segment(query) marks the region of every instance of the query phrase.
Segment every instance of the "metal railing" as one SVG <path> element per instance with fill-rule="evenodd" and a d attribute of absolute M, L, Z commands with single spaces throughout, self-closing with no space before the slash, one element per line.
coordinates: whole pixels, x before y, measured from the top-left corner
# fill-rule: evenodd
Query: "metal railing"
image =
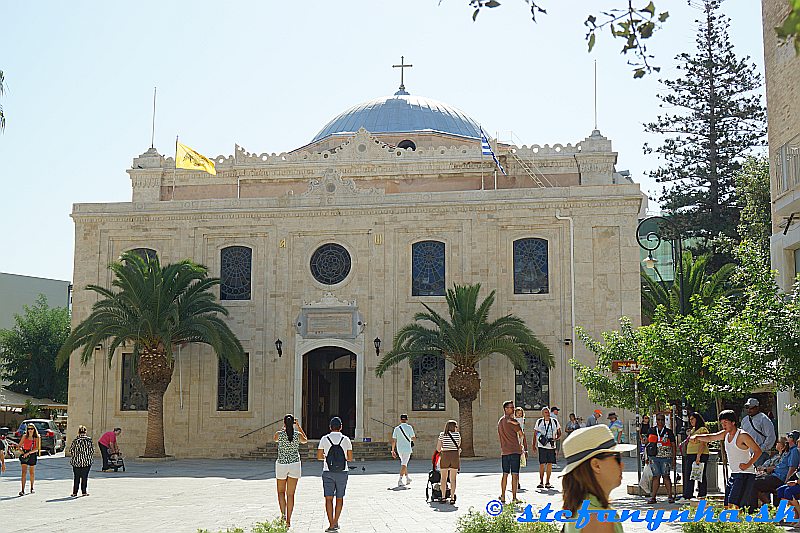
<path fill-rule="evenodd" d="M 251 431 L 245 434 L 240 436 L 239 438 L 243 438 L 257 432 L 267 428 L 279 422 L 283 422 L 283 418 L 281 418 L 271 423 Z"/>

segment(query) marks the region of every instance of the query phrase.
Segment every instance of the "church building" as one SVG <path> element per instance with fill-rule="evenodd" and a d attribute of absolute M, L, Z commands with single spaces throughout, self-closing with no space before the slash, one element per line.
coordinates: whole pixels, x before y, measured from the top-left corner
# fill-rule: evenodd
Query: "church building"
<path fill-rule="evenodd" d="M 573 335 L 577 325 L 595 334 L 618 327 L 622 314 L 640 324 L 640 254 L 635 233 L 643 199 L 639 186 L 615 170 L 617 154 L 597 129 L 576 144 L 513 145 L 490 141 L 491 153 L 482 148 L 480 124 L 460 110 L 435 100 L 410 94 L 402 84 L 398 92 L 350 107 L 325 125 L 307 145 L 282 154 L 255 153 L 237 145 L 233 155 L 213 157 L 217 175 L 175 168 L 175 161 L 152 148 L 135 158 L 128 172 L 133 192 L 129 202 L 74 204 L 75 242 L 73 325 L 88 317 L 97 295 L 84 289 L 89 284 L 111 286 L 108 264 L 129 250 L 158 255 L 163 264 L 191 258 L 222 279 L 218 297 L 230 312 L 228 322 L 249 355 L 245 369 L 237 373 L 205 346 L 188 346 L 178 350 L 174 376 L 164 398 L 166 453 L 181 457 L 239 456 L 268 442 L 285 413 L 294 413 L 312 439 L 325 434 L 332 415 L 343 418 L 345 432 L 358 441 L 387 442 L 400 414 L 407 412 L 418 436 L 417 453 L 428 457 L 447 419 L 458 419 L 458 405 L 447 390 L 448 364 L 437 358 L 396 366 L 379 379 L 374 372 L 380 356 L 390 350 L 395 333 L 426 305 L 446 313 L 445 290 L 455 284 L 481 283 L 481 298 L 496 290 L 494 317 L 510 313 L 520 316 L 556 356 L 554 369 L 531 360 L 527 372 L 519 373 L 499 355 L 480 362 L 481 392 L 473 406 L 475 451 L 478 455 L 499 456 L 496 426 L 504 400 L 513 399 L 535 418 L 543 405 L 559 405 L 563 420 L 572 411 L 585 418 L 594 407 L 574 378 L 569 358 L 591 361 L 591 355 Z M 125 448 L 131 457 L 144 452 L 147 400 L 140 387 L 129 349 L 120 349 L 108 366 L 106 345 L 100 345 L 92 362 L 83 367 L 75 355 L 70 362 L 69 435 L 84 423 L 95 437 L 114 427 L 122 427 Z"/>

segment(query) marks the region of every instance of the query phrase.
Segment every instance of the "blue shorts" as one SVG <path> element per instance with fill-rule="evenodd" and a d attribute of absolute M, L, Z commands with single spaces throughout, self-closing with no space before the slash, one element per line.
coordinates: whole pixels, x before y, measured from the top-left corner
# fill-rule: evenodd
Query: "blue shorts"
<path fill-rule="evenodd" d="M 502 455 L 501 460 L 502 472 L 505 474 L 519 474 L 520 470 L 520 466 L 521 454 L 509 454 L 507 455 Z"/>
<path fill-rule="evenodd" d="M 672 459 L 668 457 L 650 457 L 650 465 L 653 477 L 669 476 Z"/>
<path fill-rule="evenodd" d="M 782 485 L 776 489 L 777 501 L 784 499 L 789 500 L 793 500 L 800 496 L 800 485 Z"/>
<path fill-rule="evenodd" d="M 348 478 L 348 471 L 336 472 L 323 471 L 322 477 L 324 497 L 334 497 L 338 499 L 343 499 L 345 495 Z"/>
<path fill-rule="evenodd" d="M 734 505 L 738 507 L 755 507 L 753 490 L 753 486 L 755 479 L 755 474 L 737 473 L 731 473 L 726 484 L 724 505 Z"/>

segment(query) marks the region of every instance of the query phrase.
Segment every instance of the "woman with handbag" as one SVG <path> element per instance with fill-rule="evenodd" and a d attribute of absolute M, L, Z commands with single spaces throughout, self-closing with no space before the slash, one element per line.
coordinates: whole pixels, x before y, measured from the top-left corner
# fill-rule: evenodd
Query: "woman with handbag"
<path fill-rule="evenodd" d="M 35 467 L 38 461 L 38 456 L 41 450 L 41 439 L 34 424 L 29 424 L 26 428 L 25 434 L 21 438 L 19 445 L 21 452 L 19 459 L 21 467 L 21 490 L 18 495 L 23 497 L 26 482 L 26 478 L 30 472 L 30 493 L 34 493 Z"/>
<path fill-rule="evenodd" d="M 682 459 L 683 481 L 683 490 L 682 495 L 683 499 L 689 500 L 693 497 L 695 480 L 692 477 L 693 470 L 701 469 L 701 476 L 698 482 L 698 498 L 705 498 L 707 494 L 707 484 L 706 466 L 709 456 L 709 451 L 707 443 L 696 440 L 688 440 L 693 435 L 700 435 L 709 433 L 702 415 L 694 411 L 689 417 L 689 429 L 686 440 L 681 444 L 684 451 Z"/>
<path fill-rule="evenodd" d="M 456 502 L 456 479 L 458 471 L 460 467 L 461 439 L 458 429 L 458 423 L 454 420 L 449 420 L 440 434 L 437 441 L 437 449 L 441 454 L 440 462 L 442 495 L 440 502 L 443 503 L 447 502 L 446 495 L 449 481 L 450 496 L 449 503 L 453 506 Z"/>

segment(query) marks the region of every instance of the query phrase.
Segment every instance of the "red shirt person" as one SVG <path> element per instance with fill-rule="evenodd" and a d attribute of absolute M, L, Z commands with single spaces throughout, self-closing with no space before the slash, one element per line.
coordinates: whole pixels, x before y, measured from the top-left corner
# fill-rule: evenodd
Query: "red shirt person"
<path fill-rule="evenodd" d="M 117 443 L 117 437 L 121 434 L 122 430 L 121 428 L 113 428 L 115 430 L 104 433 L 97 442 L 101 452 L 103 462 L 102 471 L 105 472 L 111 469 L 109 465 L 109 455 L 119 453 L 119 449 Z"/>

